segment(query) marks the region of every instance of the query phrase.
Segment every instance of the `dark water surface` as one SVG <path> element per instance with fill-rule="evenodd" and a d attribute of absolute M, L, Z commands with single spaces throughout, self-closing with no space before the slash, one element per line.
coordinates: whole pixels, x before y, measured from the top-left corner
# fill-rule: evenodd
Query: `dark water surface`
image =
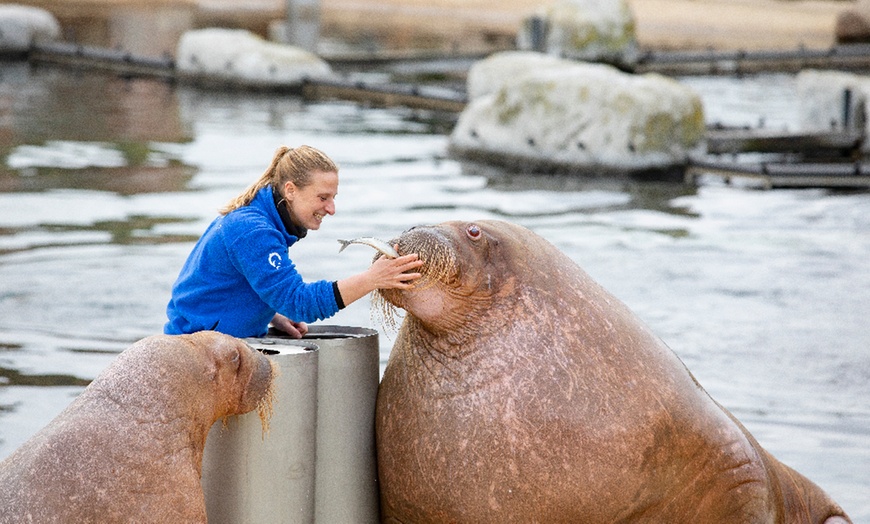
<path fill-rule="evenodd" d="M 161 331 L 169 289 L 192 244 L 222 205 L 261 174 L 278 145 L 310 144 L 326 151 L 343 167 L 337 214 L 292 250 L 294 261 L 308 280 L 338 278 L 363 270 L 373 252 L 357 245 L 339 254 L 336 239 L 370 235 L 388 239 L 412 225 L 454 219 L 498 218 L 523 224 L 549 239 L 628 305 L 674 349 L 712 396 L 736 414 L 770 452 L 822 485 L 861 523 L 870 519 L 870 194 L 813 190 L 762 191 L 712 184 L 699 187 L 621 182 L 583 182 L 571 177 L 534 177 L 465 168 L 445 155 L 448 121 L 407 109 L 376 109 L 343 102 L 306 103 L 288 96 L 207 92 L 148 80 L 131 80 L 9 63 L 0 65 L 0 359 L 0 458 L 7 455 L 66 406 L 120 351 L 138 339 Z M 745 79 L 703 78 L 685 80 L 704 95 L 708 121 L 754 125 L 763 117 L 770 126 L 793 127 L 796 121 L 794 87 L 790 76 L 769 76 Z M 364 299 L 327 322 L 381 329 L 382 362 L 386 359 L 393 336 L 372 314 Z"/>

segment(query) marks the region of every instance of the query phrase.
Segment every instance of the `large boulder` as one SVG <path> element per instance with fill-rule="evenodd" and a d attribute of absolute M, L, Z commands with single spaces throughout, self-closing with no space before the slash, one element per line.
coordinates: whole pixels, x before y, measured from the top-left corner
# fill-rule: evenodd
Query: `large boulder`
<path fill-rule="evenodd" d="M 627 0 L 558 0 L 525 21 L 518 37 L 518 49 L 538 51 L 558 56 L 588 61 L 600 61 L 619 64 L 631 64 L 637 60 L 638 48 L 635 33 L 635 21 Z"/>
<path fill-rule="evenodd" d="M 870 77 L 841 71 L 802 70 L 796 77 L 799 111 L 799 125 L 802 130 L 808 132 L 819 132 L 845 130 L 861 132 L 866 137 L 870 131 L 870 123 L 867 118 L 870 113 Z M 865 140 L 863 146 L 865 152 L 870 151 L 870 141 Z"/>
<path fill-rule="evenodd" d="M 474 63 L 467 74 L 466 89 L 468 98 L 472 100 L 497 92 L 514 80 L 544 70 L 564 68 L 576 64 L 554 56 L 534 52 L 520 51 L 506 51 L 491 56 L 487 59 Z"/>
<path fill-rule="evenodd" d="M 18 54 L 28 52 L 32 45 L 59 40 L 61 33 L 60 25 L 55 17 L 49 12 L 43 9 L 28 6 L 12 4 L 2 4 L 0 8 L 0 54 Z"/>
<path fill-rule="evenodd" d="M 296 47 L 269 42 L 246 30 L 211 28 L 186 32 L 180 39 L 176 56 L 177 73 L 183 78 L 245 86 L 267 88 L 299 86 L 305 79 L 323 78 L 332 74 L 329 65 L 316 55 Z"/>
<path fill-rule="evenodd" d="M 451 151 L 458 156 L 502 164 L 592 172 L 615 172 L 669 171 L 686 164 L 689 152 L 699 145 L 705 130 L 701 99 L 693 90 L 673 80 L 657 74 L 635 75 L 624 73 L 609 65 L 574 62 L 535 53 L 514 51 L 495 55 L 474 65 L 468 78 L 470 99 L 450 137 Z"/>

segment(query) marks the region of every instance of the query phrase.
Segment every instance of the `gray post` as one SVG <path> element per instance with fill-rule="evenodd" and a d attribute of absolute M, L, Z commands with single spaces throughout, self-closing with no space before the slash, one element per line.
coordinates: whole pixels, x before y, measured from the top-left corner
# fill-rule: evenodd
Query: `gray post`
<path fill-rule="evenodd" d="M 296 46 L 316 54 L 319 39 L 320 23 L 320 11 L 319 0 L 287 0 L 287 19 L 286 32 L 287 42 L 291 45 Z"/>
<path fill-rule="evenodd" d="M 310 327 L 306 338 L 319 346 L 317 398 L 317 445 L 315 507 L 315 521 L 321 524 L 342 523 L 379 523 L 379 501 L 375 441 L 375 408 L 379 378 L 379 353 L 378 332 L 370 329 L 339 326 L 315 326 Z"/>
<path fill-rule="evenodd" d="M 842 117 L 843 129 L 848 130 L 852 129 L 854 124 L 852 120 L 853 105 L 852 96 L 852 90 L 847 87 L 843 91 Z"/>
<path fill-rule="evenodd" d="M 548 19 L 536 15 L 531 17 L 527 21 L 528 27 L 527 29 L 530 34 L 531 48 L 533 51 L 546 52 L 546 41 L 548 26 Z"/>

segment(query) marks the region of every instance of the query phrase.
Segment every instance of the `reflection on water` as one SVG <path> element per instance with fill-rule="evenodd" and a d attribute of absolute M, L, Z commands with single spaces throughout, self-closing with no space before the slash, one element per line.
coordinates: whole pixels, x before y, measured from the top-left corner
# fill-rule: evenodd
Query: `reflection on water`
<path fill-rule="evenodd" d="M 177 91 L 169 84 L 150 80 L 126 79 L 49 66 L 33 67 L 25 63 L 0 63 L 0 110 L 2 114 L 0 129 L 4 156 L 20 145 L 39 145 L 48 140 L 66 140 L 78 142 L 80 148 L 90 148 L 92 142 L 111 142 L 117 144 L 120 152 L 136 156 L 136 147 L 142 147 L 150 142 L 164 142 L 179 143 L 189 140 L 189 129 L 185 129 L 179 115 Z"/>
<path fill-rule="evenodd" d="M 0 67 L 0 369 L 0 457 L 5 456 L 61 410 L 119 352 L 134 341 L 161 330 L 169 290 L 188 251 L 219 208 L 261 174 L 277 145 L 307 143 L 327 151 L 342 166 L 338 213 L 293 249 L 295 263 L 309 280 L 341 278 L 370 264 L 371 253 L 361 249 L 339 253 L 336 239 L 363 236 L 393 237 L 411 225 L 455 219 L 504 218 L 525 225 L 553 242 L 626 303 L 676 351 L 711 395 L 734 412 L 770 451 L 826 488 L 860 522 L 870 522 L 870 333 L 865 326 L 870 307 L 870 194 L 816 190 L 763 192 L 722 186 L 700 187 L 510 173 L 457 163 L 445 156 L 449 117 L 401 109 L 378 109 L 342 102 L 308 104 L 284 95 L 213 93 L 143 80 L 127 80 L 4 63 Z M 794 115 L 778 110 L 795 102 L 789 77 L 762 77 L 758 79 L 692 79 L 703 94 L 710 118 L 728 123 L 756 123 L 769 108 L 766 92 L 775 90 L 777 113 L 766 119 L 788 127 Z M 328 322 L 381 329 L 382 360 L 386 359 L 393 334 L 373 319 L 367 301 L 358 301 Z"/>

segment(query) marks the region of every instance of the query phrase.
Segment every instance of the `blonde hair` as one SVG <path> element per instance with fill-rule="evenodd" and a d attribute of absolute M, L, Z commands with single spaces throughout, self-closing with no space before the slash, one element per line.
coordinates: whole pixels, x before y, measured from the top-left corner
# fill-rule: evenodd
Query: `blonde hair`
<path fill-rule="evenodd" d="M 220 210 L 220 214 L 226 214 L 236 209 L 250 204 L 260 190 L 271 184 L 273 191 L 278 191 L 288 181 L 293 182 L 296 187 L 301 189 L 310 184 L 312 172 L 338 172 L 338 166 L 324 153 L 315 148 L 305 145 L 294 148 L 282 146 L 277 149 L 269 166 L 260 178 L 250 186 L 241 194 L 230 201 Z"/>

